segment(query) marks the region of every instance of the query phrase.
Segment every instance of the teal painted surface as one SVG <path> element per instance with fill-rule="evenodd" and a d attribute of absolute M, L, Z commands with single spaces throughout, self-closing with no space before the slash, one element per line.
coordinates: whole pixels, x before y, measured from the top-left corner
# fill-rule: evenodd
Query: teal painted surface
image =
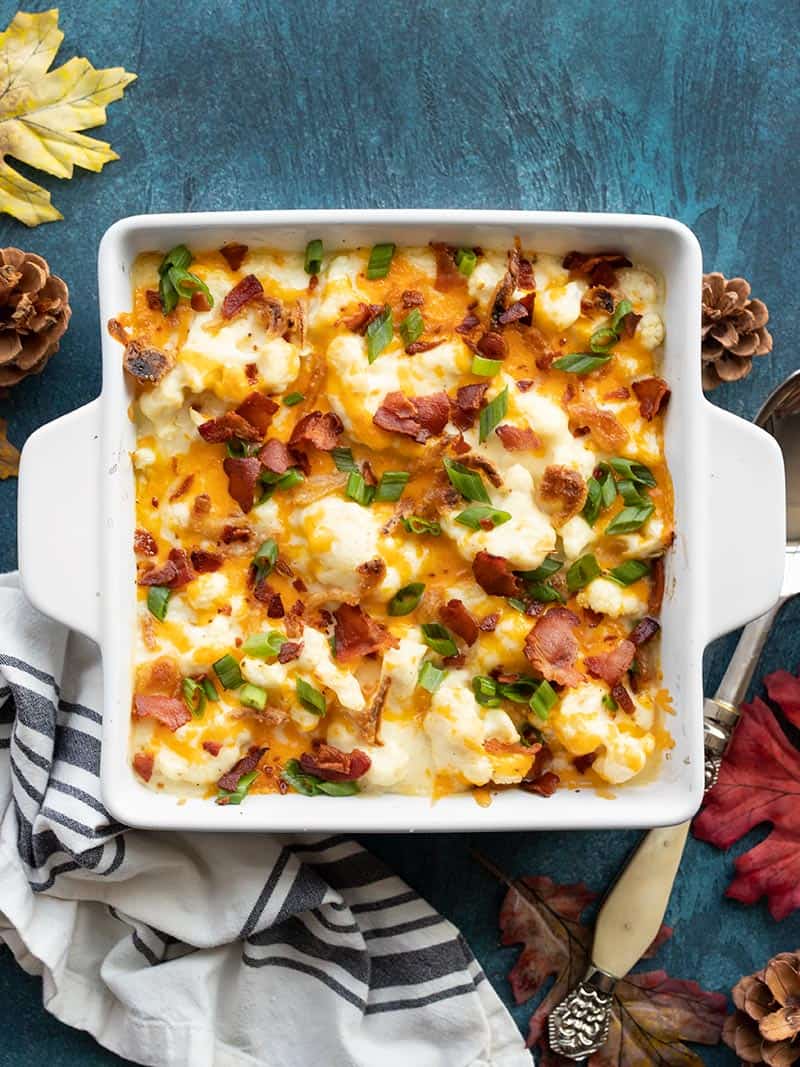
<path fill-rule="evenodd" d="M 707 268 L 746 274 L 771 309 L 776 351 L 743 383 L 716 391 L 714 401 L 750 418 L 773 385 L 798 364 L 795 329 L 800 316 L 797 249 L 800 175 L 800 82 L 796 54 L 800 8 L 775 0 L 760 3 L 683 0 L 603 5 L 580 0 L 564 6 L 540 2 L 358 3 L 348 0 L 175 4 L 113 0 L 63 0 L 61 60 L 85 54 L 98 66 L 122 64 L 140 75 L 100 132 L 123 157 L 99 175 L 82 173 L 69 183 L 43 178 L 67 220 L 31 231 L 9 220 L 0 221 L 0 245 L 18 244 L 44 255 L 71 286 L 74 316 L 61 350 L 41 380 L 29 380 L 0 405 L 18 445 L 39 425 L 95 397 L 100 385 L 95 256 L 100 235 L 117 217 L 145 211 L 352 206 L 541 208 L 653 212 L 677 216 L 695 230 L 702 242 Z M 463 929 L 497 989 L 508 1000 L 505 975 L 516 953 L 497 947 L 496 919 L 501 891 L 471 858 L 477 847 L 511 874 L 533 872 L 605 886 L 637 835 L 628 832 L 380 838 L 368 842 Z M 722 899 L 733 858 L 692 841 L 668 913 L 677 933 L 661 957 L 672 972 L 723 990 L 775 951 L 800 945 L 800 918 L 774 924 L 763 907 L 745 909 Z M 113 1064 L 120 1060 L 44 1015 L 39 981 L 21 974 L 5 952 L 0 957 L 0 1062 L 14 1067 Z M 800 607 L 788 607 L 762 667 L 798 666 Z M 0 570 L 15 566 L 15 484 L 0 482 Z M 707 654 L 708 686 L 719 677 L 732 643 L 729 637 Z M 705 1054 L 709 1064 L 733 1063 L 732 1055 L 722 1050 Z M 0 25 L 9 22 L 16 5 L 0 2 Z M 514 1011 L 524 1030 L 530 1008 Z"/>

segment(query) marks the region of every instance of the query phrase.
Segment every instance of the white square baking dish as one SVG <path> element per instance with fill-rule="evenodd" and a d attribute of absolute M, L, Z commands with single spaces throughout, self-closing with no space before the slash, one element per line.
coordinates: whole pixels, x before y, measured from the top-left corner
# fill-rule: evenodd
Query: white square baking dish
<path fill-rule="evenodd" d="M 100 316 L 103 353 L 103 390 L 98 400 L 38 430 L 24 448 L 20 480 L 19 543 L 21 578 L 27 596 L 40 610 L 100 642 L 104 674 L 102 786 L 105 803 L 113 817 L 135 826 L 189 830 L 310 831 L 440 831 L 648 827 L 681 822 L 696 811 L 703 793 L 702 654 L 708 641 L 769 609 L 780 592 L 784 540 L 784 478 L 780 452 L 774 440 L 756 427 L 707 403 L 700 389 L 701 252 L 693 233 L 677 221 L 659 217 L 578 213 L 411 210 L 377 211 L 344 210 L 153 215 L 121 219 L 106 232 L 99 251 Z M 517 235 L 525 247 L 552 252 L 618 250 L 661 273 L 666 283 L 664 374 L 673 392 L 666 425 L 666 450 L 675 490 L 676 541 L 669 557 L 663 616 L 662 662 L 676 711 L 670 726 L 676 746 L 658 766 L 603 800 L 590 790 L 559 791 L 547 801 L 518 790 L 503 791 L 484 809 L 467 793 L 431 802 L 428 798 L 369 794 L 343 798 L 255 795 L 237 807 L 155 793 L 143 786 L 132 770 L 128 753 L 135 625 L 134 486 L 130 453 L 134 447 L 134 429 L 127 412 L 133 395 L 123 373 L 119 346 L 106 335 L 105 322 L 131 306 L 131 266 L 139 253 L 185 243 L 199 250 L 236 242 L 296 251 L 318 236 L 329 250 L 394 240 L 398 245 L 442 241 L 456 245 L 509 247 Z"/>

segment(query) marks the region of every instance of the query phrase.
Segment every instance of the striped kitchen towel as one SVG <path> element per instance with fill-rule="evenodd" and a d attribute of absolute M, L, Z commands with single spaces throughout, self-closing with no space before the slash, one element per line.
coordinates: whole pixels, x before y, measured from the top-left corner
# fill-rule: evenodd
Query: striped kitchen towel
<path fill-rule="evenodd" d="M 532 1061 L 514 1023 L 457 930 L 359 844 L 343 836 L 278 838 L 270 835 L 161 833 L 130 830 L 110 819 L 99 796 L 100 662 L 96 645 L 36 613 L 23 598 L 13 574 L 0 577 L 0 936 L 26 971 L 42 975 L 45 1007 L 65 1023 L 89 1031 L 102 1045 L 138 1063 L 179 1067 L 373 1066 L 392 1067 L 529 1067 Z"/>

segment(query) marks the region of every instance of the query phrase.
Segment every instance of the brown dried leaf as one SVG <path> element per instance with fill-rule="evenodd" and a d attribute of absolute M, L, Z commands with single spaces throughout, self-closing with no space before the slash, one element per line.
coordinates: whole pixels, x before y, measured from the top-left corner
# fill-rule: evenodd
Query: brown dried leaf
<path fill-rule="evenodd" d="M 7 429 L 7 423 L 5 419 L 0 418 L 0 480 L 18 476 L 20 454 L 17 448 L 8 440 L 6 435 Z"/>

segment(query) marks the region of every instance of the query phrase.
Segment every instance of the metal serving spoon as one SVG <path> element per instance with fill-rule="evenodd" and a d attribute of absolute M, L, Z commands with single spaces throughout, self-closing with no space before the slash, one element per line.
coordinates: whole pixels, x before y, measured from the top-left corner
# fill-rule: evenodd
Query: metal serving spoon
<path fill-rule="evenodd" d="M 573 1060 L 584 1059 L 602 1047 L 608 1037 L 614 986 L 639 960 L 656 936 L 665 914 L 691 821 L 679 825 L 649 831 L 629 859 L 602 904 L 595 927 L 590 966 L 584 978 L 551 1013 L 547 1027 L 551 1050 Z M 787 538 L 782 596 L 771 610 L 746 626 L 715 696 L 704 701 L 705 762 L 706 790 L 716 782 L 722 756 L 740 716 L 739 705 L 743 700 L 772 627 L 785 601 L 800 593 L 800 369 L 773 390 L 754 421 L 776 438 L 783 452 L 786 474 Z"/>

